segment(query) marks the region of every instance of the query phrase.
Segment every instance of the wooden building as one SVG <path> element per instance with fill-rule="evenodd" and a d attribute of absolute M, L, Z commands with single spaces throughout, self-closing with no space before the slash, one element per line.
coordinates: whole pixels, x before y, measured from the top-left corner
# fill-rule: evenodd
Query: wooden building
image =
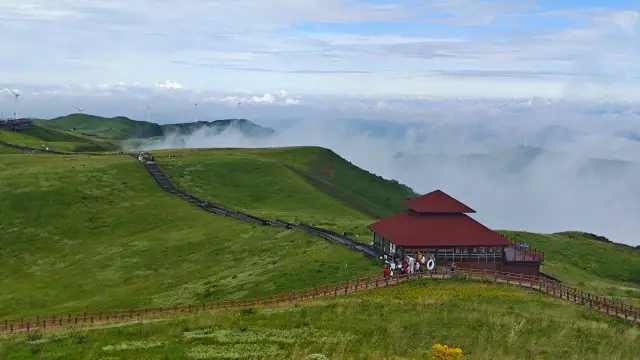
<path fill-rule="evenodd" d="M 368 227 L 374 234 L 374 247 L 393 257 L 415 256 L 419 250 L 427 256 L 433 257 L 438 265 L 455 263 L 457 267 L 472 267 L 539 275 L 543 253 L 522 247 L 488 228 L 467 215 L 476 211 L 440 190 L 437 190 L 413 199 L 407 200 L 403 204 L 408 210 L 378 221 Z"/>

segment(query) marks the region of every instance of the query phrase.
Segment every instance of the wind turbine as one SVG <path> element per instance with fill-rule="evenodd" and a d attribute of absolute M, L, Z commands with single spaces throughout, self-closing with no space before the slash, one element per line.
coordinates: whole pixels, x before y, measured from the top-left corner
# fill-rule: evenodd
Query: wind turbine
<path fill-rule="evenodd" d="M 150 122 L 150 107 L 147 100 L 146 102 L 145 100 L 147 112 L 147 122 Z"/>
<path fill-rule="evenodd" d="M 12 89 L 9 90 L 14 94 L 15 98 L 15 104 L 14 119 L 17 120 L 18 118 L 18 99 L 20 95 L 20 93 L 15 91 Z"/>
<path fill-rule="evenodd" d="M 199 104 L 197 101 L 195 104 L 194 102 L 195 112 L 195 121 L 198 122 L 198 104 Z"/>
<path fill-rule="evenodd" d="M 74 105 L 72 105 L 78 112 L 82 114 L 84 110 L 84 107 L 83 106 L 79 107 L 77 107 Z"/>

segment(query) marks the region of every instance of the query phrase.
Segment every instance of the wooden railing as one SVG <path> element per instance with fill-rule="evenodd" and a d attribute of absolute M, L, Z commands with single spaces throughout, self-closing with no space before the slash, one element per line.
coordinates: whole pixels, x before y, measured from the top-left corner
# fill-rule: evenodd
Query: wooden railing
<path fill-rule="evenodd" d="M 523 242 L 517 241 L 510 238 L 503 233 L 499 233 L 499 235 L 510 241 L 512 243 L 511 247 L 515 250 L 513 256 L 507 256 L 507 261 L 529 261 L 544 262 L 544 252 L 530 247 L 522 247 Z"/>
<path fill-rule="evenodd" d="M 404 282 L 410 279 L 429 278 L 444 279 L 453 277 L 515 285 L 545 293 L 557 298 L 584 305 L 609 315 L 620 317 L 634 323 L 640 323 L 640 309 L 620 301 L 592 294 L 537 276 L 469 268 L 453 273 L 442 271 L 422 272 L 394 277 L 371 276 L 328 285 L 315 287 L 267 296 L 236 300 L 209 302 L 179 306 L 103 311 L 105 310 L 79 313 L 55 314 L 9 320 L 4 320 L 0 325 L 0 330 L 6 332 L 24 331 L 38 328 L 43 330 L 48 328 L 65 326 L 90 325 L 139 320 L 171 315 L 177 315 L 217 309 L 222 310 L 261 306 L 268 306 L 299 301 L 340 295 L 384 287 Z"/>

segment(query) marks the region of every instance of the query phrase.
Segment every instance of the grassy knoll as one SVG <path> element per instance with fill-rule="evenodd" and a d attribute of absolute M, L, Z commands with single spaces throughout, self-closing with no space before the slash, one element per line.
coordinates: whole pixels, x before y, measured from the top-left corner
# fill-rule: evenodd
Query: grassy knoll
<path fill-rule="evenodd" d="M 0 342 L 0 357 L 11 359 L 43 358 L 52 359 L 103 359 L 107 358 L 166 359 L 308 359 L 310 354 L 323 354 L 329 359 L 430 359 L 430 346 L 439 343 L 462 348 L 466 360 L 582 359 L 632 359 L 640 350 L 640 330 L 616 318 L 603 315 L 590 309 L 511 286 L 472 282 L 420 280 L 394 287 L 338 297 L 270 308 L 252 308 L 235 311 L 214 311 L 179 318 L 165 319 L 134 325 L 109 325 L 102 327 L 59 332 L 6 335 Z"/>
<path fill-rule="evenodd" d="M 107 118 L 94 115 L 76 113 L 48 120 L 40 120 L 37 124 L 54 129 L 67 131 L 74 129 L 79 132 L 90 132 L 107 139 L 122 140 L 139 137 L 162 136 L 160 125 L 151 122 L 131 120 L 131 119 L 124 117 Z"/>
<path fill-rule="evenodd" d="M 205 127 L 211 130 L 223 131 L 232 126 L 247 136 L 268 136 L 275 132 L 271 129 L 260 126 L 246 119 L 229 119 L 209 121 L 203 121 L 161 125 L 152 122 L 133 120 L 123 116 L 110 118 L 81 113 L 75 113 L 48 120 L 38 120 L 36 124 L 53 129 L 67 131 L 74 129 L 74 131 L 92 133 L 104 139 L 119 140 L 126 140 L 131 139 L 161 137 L 167 134 L 188 134 Z"/>
<path fill-rule="evenodd" d="M 18 132 L 0 130 L 0 140 L 8 143 L 27 147 L 38 148 L 48 147 L 52 150 L 72 152 L 94 152 L 115 151 L 119 148 L 114 144 L 109 142 L 96 140 L 76 134 L 47 128 L 39 126 L 33 126 L 32 128 Z"/>
<path fill-rule="evenodd" d="M 94 157 L 81 155 L 56 156 L 44 155 L 0 155 L 0 277 L 2 284 L 0 294 L 0 318 L 46 313 L 152 306 L 270 294 L 345 279 L 344 264 L 349 263 L 349 276 L 369 274 L 377 267 L 359 254 L 331 244 L 320 238 L 296 231 L 254 226 L 228 218 L 215 216 L 162 191 L 139 163 L 126 156 Z"/>
<path fill-rule="evenodd" d="M 158 151 L 154 153 L 164 170 L 179 186 L 196 195 L 227 207 L 245 211 L 269 218 L 278 218 L 294 221 L 303 221 L 333 229 L 370 237 L 370 233 L 365 227 L 376 216 L 388 216 L 401 209 L 399 204 L 414 193 L 405 186 L 378 177 L 352 165 L 329 150 L 315 147 L 301 148 L 249 149 L 238 150 L 226 149 Z"/>
<path fill-rule="evenodd" d="M 630 247 L 594 240 L 587 234 L 573 233 L 543 234 L 509 231 L 501 231 L 512 239 L 527 242 L 534 247 L 545 251 L 545 263 L 542 270 L 553 275 L 572 285 L 591 291 L 617 298 L 640 307 L 640 251 Z"/>

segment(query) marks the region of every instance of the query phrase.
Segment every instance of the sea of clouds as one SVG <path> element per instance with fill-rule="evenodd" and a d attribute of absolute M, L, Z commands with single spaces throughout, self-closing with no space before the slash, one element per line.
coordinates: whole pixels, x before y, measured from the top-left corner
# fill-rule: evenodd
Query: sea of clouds
<path fill-rule="evenodd" d="M 401 101 L 388 105 L 381 111 L 379 102 L 375 104 L 376 120 L 369 120 L 365 111 L 342 119 L 327 114 L 305 117 L 300 115 L 286 121 L 276 117 L 264 118 L 256 122 L 276 129 L 275 135 L 267 138 L 247 137 L 234 127 L 220 134 L 205 128 L 185 136 L 170 135 L 163 141 L 147 145 L 147 149 L 172 148 L 178 139 L 186 148 L 235 147 L 317 146 L 329 148 L 356 165 L 389 179 L 395 179 L 410 186 L 419 193 L 440 189 L 468 204 L 478 212 L 473 216 L 493 229 L 509 229 L 548 233 L 569 230 L 586 231 L 606 236 L 614 241 L 635 245 L 640 244 L 640 165 L 640 110 L 636 104 L 620 104 L 539 100 L 467 100 Z M 484 154 L 481 160 L 470 163 L 464 155 Z"/>

